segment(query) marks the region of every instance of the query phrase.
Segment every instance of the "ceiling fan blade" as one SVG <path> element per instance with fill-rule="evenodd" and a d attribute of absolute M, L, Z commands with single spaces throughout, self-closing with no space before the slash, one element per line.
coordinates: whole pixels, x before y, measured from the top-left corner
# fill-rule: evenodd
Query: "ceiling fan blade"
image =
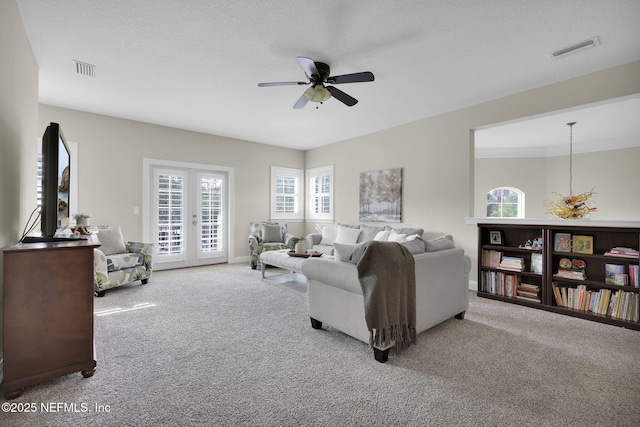
<path fill-rule="evenodd" d="M 374 77 L 373 73 L 366 71 L 368 72 L 361 72 L 357 73 L 333 76 L 327 78 L 327 83 L 334 84 L 352 83 L 361 82 L 367 82 L 374 81 Z"/>
<path fill-rule="evenodd" d="M 308 101 L 304 94 L 303 94 L 298 100 L 293 107 L 295 109 L 299 109 L 304 108 Z"/>
<path fill-rule="evenodd" d="M 313 76 L 320 76 L 320 75 L 313 60 L 309 58 L 303 57 L 297 57 L 296 59 L 301 68 L 303 69 L 307 77 L 311 80 L 313 80 Z"/>
<path fill-rule="evenodd" d="M 310 83 L 306 82 L 295 82 L 291 81 L 293 82 L 272 82 L 258 83 L 258 86 L 261 87 L 284 86 L 289 85 L 306 85 Z"/>
<path fill-rule="evenodd" d="M 358 100 L 354 98 L 340 90 L 336 88 L 331 86 L 327 86 L 326 89 L 330 92 L 332 96 L 340 101 L 346 105 L 350 107 L 355 105 L 358 101 Z"/>

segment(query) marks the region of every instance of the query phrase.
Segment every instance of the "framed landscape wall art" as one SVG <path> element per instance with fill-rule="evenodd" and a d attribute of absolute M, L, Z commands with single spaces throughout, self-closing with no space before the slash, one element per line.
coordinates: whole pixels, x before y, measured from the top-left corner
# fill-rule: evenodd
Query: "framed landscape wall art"
<path fill-rule="evenodd" d="M 402 194 L 402 168 L 395 168 L 365 172 L 360 173 L 359 196 L 359 221 L 386 222 L 401 222 Z"/>

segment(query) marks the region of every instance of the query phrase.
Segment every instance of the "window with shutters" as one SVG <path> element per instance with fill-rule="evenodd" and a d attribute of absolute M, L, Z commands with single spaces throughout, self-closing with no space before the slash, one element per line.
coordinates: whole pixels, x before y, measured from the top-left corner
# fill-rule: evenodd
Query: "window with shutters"
<path fill-rule="evenodd" d="M 307 176 L 306 180 L 307 184 L 307 205 L 306 220 L 327 221 L 333 222 L 334 215 L 333 202 L 333 193 L 334 181 L 333 177 L 334 169 L 333 165 L 310 169 L 306 171 Z"/>
<path fill-rule="evenodd" d="M 271 219 L 303 220 L 303 188 L 302 184 L 303 178 L 303 172 L 301 169 L 287 168 L 273 166 L 271 169 L 271 186 L 272 190 L 271 203 Z"/>

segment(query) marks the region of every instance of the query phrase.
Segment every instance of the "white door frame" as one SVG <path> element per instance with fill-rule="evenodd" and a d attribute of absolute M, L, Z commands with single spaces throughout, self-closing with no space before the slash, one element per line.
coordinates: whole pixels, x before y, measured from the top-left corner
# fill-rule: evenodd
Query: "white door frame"
<path fill-rule="evenodd" d="M 196 169 L 214 172 L 223 172 L 227 174 L 228 193 L 226 211 L 227 215 L 226 230 L 228 238 L 226 248 L 226 254 L 227 262 L 232 259 L 234 252 L 234 199 L 232 195 L 234 194 L 234 168 L 230 167 L 214 165 L 172 161 L 160 159 L 143 158 L 143 231 L 143 241 L 152 241 L 152 227 L 153 223 L 150 217 L 152 210 L 152 201 L 153 193 L 150 186 L 153 181 L 153 167 L 161 167 L 191 169 Z M 157 257 L 157 248 L 154 244 L 154 257 Z M 162 266 L 158 265 L 158 270 L 162 270 Z"/>

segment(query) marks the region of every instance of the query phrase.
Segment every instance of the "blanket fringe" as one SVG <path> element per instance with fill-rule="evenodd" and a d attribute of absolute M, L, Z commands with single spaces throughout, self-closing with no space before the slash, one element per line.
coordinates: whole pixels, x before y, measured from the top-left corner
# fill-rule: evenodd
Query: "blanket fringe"
<path fill-rule="evenodd" d="M 408 325 L 391 325 L 382 329 L 374 329 L 370 331 L 370 346 L 378 348 L 387 348 L 395 342 L 395 348 L 396 354 L 414 344 L 417 342 L 417 337 L 416 328 Z"/>

